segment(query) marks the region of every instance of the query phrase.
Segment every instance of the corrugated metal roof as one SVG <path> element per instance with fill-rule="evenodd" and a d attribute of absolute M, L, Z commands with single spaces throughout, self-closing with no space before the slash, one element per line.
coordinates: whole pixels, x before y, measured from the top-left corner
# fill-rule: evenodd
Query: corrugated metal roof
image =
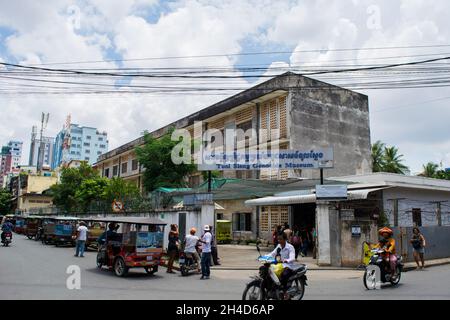
<path fill-rule="evenodd" d="M 285 196 L 273 196 L 256 199 L 248 200 L 244 203 L 249 206 L 261 206 L 284 205 L 289 205 L 307 203 L 315 203 L 317 200 L 315 194 L 307 194 L 309 195 L 301 194 L 297 195 Z M 348 191 L 348 200 L 354 200 L 367 199 L 369 194 L 369 193 L 381 190 L 388 188 L 389 187 L 382 187 L 380 188 L 375 188 L 356 190 L 352 190 Z"/>

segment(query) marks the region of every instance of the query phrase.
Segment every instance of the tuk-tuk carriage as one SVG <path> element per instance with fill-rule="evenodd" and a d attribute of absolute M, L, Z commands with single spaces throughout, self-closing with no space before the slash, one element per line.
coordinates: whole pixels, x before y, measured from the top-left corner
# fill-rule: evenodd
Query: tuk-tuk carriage
<path fill-rule="evenodd" d="M 105 232 L 106 228 L 106 224 L 102 222 L 94 221 L 90 221 L 88 220 L 84 222 L 86 222 L 88 230 L 88 234 L 86 244 L 86 248 L 91 247 L 97 249 L 98 249 L 98 243 L 97 241 L 100 236 Z"/>
<path fill-rule="evenodd" d="M 36 241 L 40 239 L 38 239 L 39 227 L 41 226 L 42 222 L 42 216 L 29 216 L 25 218 L 25 222 L 24 233 L 31 241 L 34 237 Z"/>
<path fill-rule="evenodd" d="M 24 233 L 25 225 L 25 218 L 21 216 L 15 216 L 14 231 L 14 232 L 18 234 L 22 234 Z"/>
<path fill-rule="evenodd" d="M 115 274 L 120 277 L 126 276 L 130 268 L 143 268 L 149 274 L 153 274 L 158 271 L 158 267 L 162 264 L 163 248 L 164 228 L 166 224 L 161 220 L 155 218 L 145 217 L 106 217 L 92 220 L 93 221 L 104 222 L 108 224 L 108 229 L 114 228 L 114 231 L 105 232 L 99 240 L 102 243 L 97 254 L 97 267 L 101 268 L 104 266 L 114 270 Z"/>
<path fill-rule="evenodd" d="M 61 245 L 68 244 L 75 247 L 76 239 L 75 241 L 77 223 L 81 219 L 74 217 L 56 217 L 55 220 L 53 239 L 53 243 L 57 246 Z"/>
<path fill-rule="evenodd" d="M 45 217 L 42 219 L 42 223 L 41 227 L 38 232 L 38 236 L 41 240 L 43 244 L 50 244 L 54 242 L 54 236 L 55 224 L 56 222 L 55 217 Z"/>

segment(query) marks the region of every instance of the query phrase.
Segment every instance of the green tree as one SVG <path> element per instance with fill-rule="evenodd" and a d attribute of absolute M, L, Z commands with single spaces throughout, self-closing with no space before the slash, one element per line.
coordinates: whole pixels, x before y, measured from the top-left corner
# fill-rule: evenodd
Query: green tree
<path fill-rule="evenodd" d="M 13 197 L 11 193 L 5 189 L 1 188 L 0 189 L 0 214 L 5 215 L 11 213 L 13 201 Z"/>
<path fill-rule="evenodd" d="M 78 168 L 63 168 L 61 172 L 60 183 L 54 185 L 49 189 L 53 197 L 53 203 L 57 206 L 62 208 L 68 212 L 72 211 L 80 207 L 78 203 L 79 200 L 76 198 L 76 194 L 82 184 L 84 180 L 95 179 L 99 178 L 98 172 L 88 165 L 87 162 L 82 162 Z"/>
<path fill-rule="evenodd" d="M 436 178 L 437 176 L 439 165 L 435 163 L 431 162 L 429 162 L 425 165 L 423 165 L 423 172 L 419 175 L 426 177 L 432 178 Z"/>
<path fill-rule="evenodd" d="M 115 200 L 120 201 L 125 204 L 128 202 L 138 200 L 140 197 L 140 192 L 138 187 L 133 183 L 120 178 L 115 177 L 108 181 L 108 184 L 105 189 L 105 198 L 107 202 L 111 203 Z"/>
<path fill-rule="evenodd" d="M 408 170 L 408 167 L 403 164 L 403 155 L 399 154 L 398 148 L 393 146 L 387 146 L 382 142 L 378 140 L 373 144 L 371 149 L 372 157 L 372 172 L 383 172 L 403 174 Z"/>
<path fill-rule="evenodd" d="M 143 176 L 143 183 L 147 191 L 151 192 L 159 187 L 185 187 L 186 183 L 185 178 L 197 168 L 192 164 L 174 164 L 171 157 L 172 150 L 180 141 L 171 141 L 172 130 L 168 132 L 168 133 L 157 139 L 148 133 L 145 133 L 144 138 L 144 145 L 136 148 L 136 153 L 138 161 L 145 169 Z"/>
<path fill-rule="evenodd" d="M 373 144 L 371 149 L 372 153 L 372 158 L 373 172 L 379 172 L 383 171 L 384 163 L 384 158 L 385 144 L 379 140 Z"/>
<path fill-rule="evenodd" d="M 398 150 L 399 149 L 393 146 L 391 147 L 385 147 L 384 154 L 384 159 L 383 172 L 396 173 L 401 174 L 405 174 L 405 173 L 408 168 L 408 167 L 403 164 L 403 155 L 399 154 Z"/>
<path fill-rule="evenodd" d="M 106 189 L 109 183 L 108 179 L 97 176 L 96 177 L 90 178 L 83 180 L 75 192 L 74 197 L 77 203 L 77 205 L 83 212 L 87 212 L 90 206 L 93 201 L 104 201 L 106 197 Z"/>
<path fill-rule="evenodd" d="M 435 178 L 440 179 L 446 180 L 450 180 L 450 171 L 440 170 L 436 172 Z"/>

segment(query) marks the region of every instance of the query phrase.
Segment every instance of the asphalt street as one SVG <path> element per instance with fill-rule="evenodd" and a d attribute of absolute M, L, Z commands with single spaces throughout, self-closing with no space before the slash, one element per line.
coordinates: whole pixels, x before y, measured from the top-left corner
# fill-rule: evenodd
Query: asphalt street
<path fill-rule="evenodd" d="M 127 278 L 118 278 L 110 271 L 106 269 L 99 270 L 95 264 L 96 251 L 88 251 L 85 258 L 74 257 L 74 248 L 47 246 L 19 235 L 14 235 L 12 247 L 0 247 L 0 299 L 113 299 L 168 299 L 197 300 L 223 300 L 240 299 L 245 285 L 251 275 L 258 271 L 222 270 L 212 270 L 212 279 L 203 281 L 199 280 L 199 276 L 195 274 L 183 278 L 178 274 L 167 274 L 164 267 L 155 275 L 149 276 L 143 270 L 132 269 Z M 379 290 L 366 290 L 362 284 L 362 271 L 343 270 L 341 271 L 327 270 L 308 271 L 309 280 L 304 299 L 349 299 L 353 300 L 390 299 L 450 299 L 450 265 L 427 269 L 423 271 L 412 271 L 403 274 L 400 284 L 396 287 L 384 286 Z M 68 289 L 66 283 L 70 276 L 67 272 L 68 267 L 79 266 L 81 273 L 81 289 Z"/>

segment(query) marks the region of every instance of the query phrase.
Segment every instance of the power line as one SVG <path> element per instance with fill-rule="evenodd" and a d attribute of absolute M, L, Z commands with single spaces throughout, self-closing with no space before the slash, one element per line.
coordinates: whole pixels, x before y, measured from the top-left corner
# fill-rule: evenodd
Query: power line
<path fill-rule="evenodd" d="M 37 70 L 53 72 L 59 72 L 65 74 L 100 76 L 127 77 L 164 78 L 162 77 L 173 78 L 186 78 L 188 79 L 195 78 L 250 78 L 273 77 L 273 75 L 251 75 L 247 76 L 243 75 L 236 76 L 216 75 L 212 76 L 206 75 L 195 76 L 187 75 L 159 75 L 149 74 L 133 73 L 129 74 L 125 73 L 120 74 L 109 72 L 91 72 L 68 69 L 55 69 L 49 68 L 28 66 L 17 64 L 2 62 L 0 62 L 0 65 L 31 70 Z M 376 70 L 393 68 L 403 66 L 419 65 L 433 62 L 450 60 L 450 56 L 444 57 L 410 62 L 390 64 L 378 66 L 374 66 L 344 69 L 319 71 L 301 74 L 308 76 L 335 73 L 354 72 L 359 71 Z M 290 74 L 286 74 L 287 77 Z"/>
<path fill-rule="evenodd" d="M 135 58 L 127 59 L 111 59 L 99 60 L 83 61 L 61 62 L 56 62 L 40 64 L 36 64 L 33 66 L 68 64 L 102 63 L 131 61 L 164 60 L 185 59 L 217 57 L 240 56 L 267 55 L 289 54 L 296 53 L 311 53 L 334 52 L 360 51 L 381 50 L 415 49 L 432 48 L 441 48 L 450 47 L 450 44 L 442 44 L 440 45 L 425 45 L 403 46 L 372 47 L 362 48 L 320 49 L 299 50 L 287 51 L 276 51 L 256 52 L 217 54 L 194 55 L 180 56 L 158 57 Z"/>

